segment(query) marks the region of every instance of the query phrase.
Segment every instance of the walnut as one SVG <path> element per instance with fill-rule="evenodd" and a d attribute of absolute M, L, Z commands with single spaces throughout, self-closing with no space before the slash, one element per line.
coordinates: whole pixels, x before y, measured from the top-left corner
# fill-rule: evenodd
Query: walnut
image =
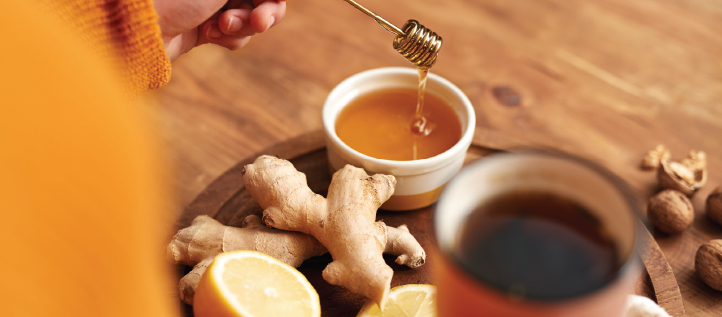
<path fill-rule="evenodd" d="M 661 161 L 669 160 L 671 156 L 670 151 L 664 145 L 660 144 L 653 149 L 648 152 L 643 159 L 642 164 L 642 168 L 647 169 L 656 169 L 660 165 Z"/>
<path fill-rule="evenodd" d="M 695 257 L 695 269 L 700 279 L 710 287 L 718 291 L 722 291 L 722 239 L 716 239 L 700 246 Z"/>
<path fill-rule="evenodd" d="M 660 186 L 665 189 L 674 189 L 680 191 L 689 197 L 707 182 L 706 156 L 704 152 L 700 152 L 692 151 L 682 163 L 661 161 L 661 168 L 658 169 L 658 181 Z"/>
<path fill-rule="evenodd" d="M 693 171 L 698 170 L 706 169 L 707 165 L 706 157 L 706 153 L 702 151 L 691 150 L 687 157 L 681 161 L 681 164 Z"/>
<path fill-rule="evenodd" d="M 647 153 L 643 159 L 641 166 L 645 169 L 655 169 L 659 166 L 661 161 L 670 159 L 671 155 L 670 151 L 664 145 L 660 144 L 652 150 Z"/>
<path fill-rule="evenodd" d="M 715 189 L 708 197 L 706 201 L 706 213 L 709 218 L 718 224 L 722 225 L 722 186 Z"/>
<path fill-rule="evenodd" d="M 666 233 L 671 234 L 677 233 L 682 231 L 692 223 L 694 218 L 694 211 L 690 200 L 685 195 L 676 190 L 666 189 L 651 198 L 648 205 L 648 217 L 651 224 L 656 228 Z"/>

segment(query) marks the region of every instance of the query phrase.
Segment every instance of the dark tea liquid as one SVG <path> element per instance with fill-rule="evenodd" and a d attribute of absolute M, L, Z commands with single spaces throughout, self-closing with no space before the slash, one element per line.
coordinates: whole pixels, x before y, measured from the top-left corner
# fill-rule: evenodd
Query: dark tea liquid
<path fill-rule="evenodd" d="M 571 201 L 552 194 L 540 192 L 513 192 L 495 198 L 483 204 L 472 212 L 463 226 L 455 255 L 462 268 L 486 284 L 513 295 L 531 299 L 550 300 L 573 297 L 593 291 L 608 283 L 614 278 L 620 267 L 617 247 L 604 229 L 599 220 L 583 207 Z"/>
<path fill-rule="evenodd" d="M 335 126 L 336 133 L 341 140 L 350 147 L 359 152 L 375 158 L 401 161 L 423 159 L 432 157 L 442 153 L 454 146 L 461 138 L 461 124 L 454 110 L 441 99 L 430 93 L 425 94 L 422 116 L 426 118 L 425 128 L 429 130 L 429 134 L 421 134 L 413 131 L 410 122 L 416 117 L 418 90 L 411 88 L 388 88 L 373 91 L 358 97 L 347 105 L 338 116 Z"/>

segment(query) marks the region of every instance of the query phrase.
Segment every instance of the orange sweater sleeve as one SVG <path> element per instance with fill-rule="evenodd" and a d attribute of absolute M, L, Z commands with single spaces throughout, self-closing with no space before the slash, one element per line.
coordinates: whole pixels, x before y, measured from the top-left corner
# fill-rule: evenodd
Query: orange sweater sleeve
<path fill-rule="evenodd" d="M 86 39 L 79 39 L 76 30 L 71 30 L 31 1 L 2 1 L 0 5 L 0 29 L 6 30 L 0 55 L 0 178 L 0 245 L 2 251 L 0 293 L 0 316 L 118 317 L 139 316 L 166 317 L 179 316 L 176 278 L 171 266 L 163 260 L 172 217 L 168 204 L 172 199 L 166 192 L 169 187 L 162 174 L 167 162 L 162 161 L 150 124 L 144 118 L 144 107 L 126 102 L 117 75 L 106 61 L 88 47 Z M 132 62 L 134 71 L 143 72 L 146 86 L 151 84 L 153 54 L 139 53 Z M 139 27 L 131 23 L 121 38 L 145 47 L 142 32 L 130 34 Z M 96 37 L 112 36 L 104 25 L 96 29 Z M 127 24 L 99 18 L 110 28 Z M 107 50 L 111 46 L 97 46 Z"/>
<path fill-rule="evenodd" d="M 157 23 L 158 18 L 153 6 L 152 0 L 52 0 L 48 3 L 42 2 L 64 22 L 70 25 L 80 33 L 80 37 L 89 47 L 93 51 L 102 58 L 113 60 L 119 67 L 118 71 L 124 79 L 126 93 L 134 96 L 148 89 L 158 88 L 170 80 L 171 70 L 171 63 L 163 46 L 160 27 Z"/>

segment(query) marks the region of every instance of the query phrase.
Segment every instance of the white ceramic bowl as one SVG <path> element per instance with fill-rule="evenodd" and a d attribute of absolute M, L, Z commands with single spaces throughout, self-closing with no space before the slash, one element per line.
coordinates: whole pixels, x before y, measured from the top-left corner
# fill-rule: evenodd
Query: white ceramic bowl
<path fill-rule="evenodd" d="M 343 109 L 353 100 L 359 96 L 372 91 L 385 88 L 405 87 L 418 88 L 418 74 L 415 68 L 389 67 L 365 71 L 349 77 L 334 88 L 325 101 L 322 114 L 330 167 L 333 172 L 348 164 L 361 167 L 371 174 L 377 173 L 392 174 L 398 179 L 394 195 L 380 208 L 388 210 L 410 210 L 425 207 L 436 202 L 444 186 L 462 167 L 466 152 L 472 141 L 476 122 L 474 110 L 469 100 L 460 89 L 447 80 L 432 73 L 428 75 L 426 92 L 436 95 L 453 109 L 460 120 L 462 131 L 461 139 L 451 149 L 431 158 L 409 161 L 397 161 L 373 158 L 357 151 L 342 142 L 335 132 L 336 119 Z"/>

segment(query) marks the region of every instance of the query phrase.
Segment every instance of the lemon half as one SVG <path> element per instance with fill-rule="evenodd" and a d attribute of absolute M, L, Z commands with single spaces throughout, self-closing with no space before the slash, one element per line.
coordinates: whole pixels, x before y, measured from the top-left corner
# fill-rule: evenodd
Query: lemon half
<path fill-rule="evenodd" d="M 388 300 L 383 311 L 383 313 L 375 302 L 370 300 L 363 306 L 357 317 L 379 317 L 383 316 L 388 317 L 394 316 L 423 317 L 437 317 L 436 296 L 436 286 L 425 284 L 409 284 L 395 287 L 390 291 Z"/>
<path fill-rule="evenodd" d="M 242 250 L 218 254 L 202 277 L 196 290 L 193 309 L 196 317 L 228 317 L 233 316 L 254 317 L 277 316 L 301 316 L 316 317 L 320 316 L 320 304 L 318 294 L 302 273 L 290 266 L 272 257 L 259 252 Z"/>

